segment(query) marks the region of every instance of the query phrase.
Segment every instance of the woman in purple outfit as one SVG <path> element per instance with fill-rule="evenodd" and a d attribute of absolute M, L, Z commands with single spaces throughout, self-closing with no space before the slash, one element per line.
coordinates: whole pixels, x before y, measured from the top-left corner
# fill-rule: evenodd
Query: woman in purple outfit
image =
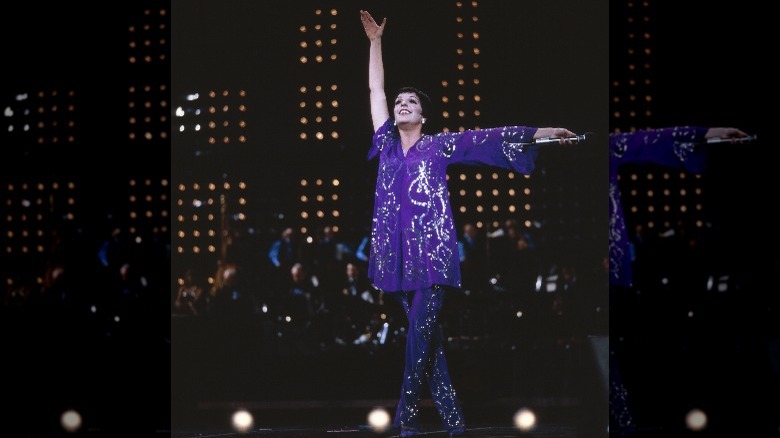
<path fill-rule="evenodd" d="M 705 169 L 707 148 L 702 146 L 709 141 L 720 139 L 733 142 L 744 141 L 749 135 L 737 128 L 680 126 L 667 128 L 640 130 L 624 133 L 612 133 L 609 138 L 609 278 L 611 310 L 613 318 L 620 310 L 616 303 L 627 290 L 633 287 L 630 245 L 620 198 L 618 183 L 618 174 L 621 166 L 630 163 L 659 165 L 667 167 L 681 169 L 694 173 L 700 173 Z M 609 389 L 610 429 L 620 436 L 629 436 L 636 432 L 636 424 L 629 406 L 628 394 L 621 377 L 621 367 L 615 358 L 620 355 L 615 354 L 613 346 L 613 352 L 610 356 Z"/>
<path fill-rule="evenodd" d="M 628 287 L 632 286 L 631 263 L 629 248 L 629 242 L 618 191 L 618 174 L 620 166 L 629 163 L 652 164 L 681 169 L 694 173 L 702 173 L 705 163 L 706 148 L 702 148 L 701 144 L 713 139 L 730 139 L 736 143 L 749 135 L 737 128 L 716 127 L 710 128 L 703 127 L 682 126 L 668 128 L 641 130 L 625 133 L 612 133 L 609 139 L 609 205 L 610 209 L 609 246 L 609 275 L 610 285 Z"/>
<path fill-rule="evenodd" d="M 368 158 L 379 158 L 368 274 L 376 287 L 400 300 L 408 318 L 405 368 L 401 394 L 393 425 L 401 430 L 401 437 L 418 434 L 418 409 L 423 383 L 427 382 L 432 398 L 447 431 L 452 435 L 464 434 L 465 425 L 460 405 L 449 377 L 438 318 L 446 288 L 461 288 L 457 239 L 447 188 L 446 167 L 453 163 L 498 166 L 528 175 L 533 170 L 538 146 L 532 143 L 535 138 L 559 138 L 562 144 L 575 134 L 567 129 L 514 126 L 459 132 L 443 132 L 432 135 L 421 132 L 429 111 L 430 100 L 423 92 L 410 87 L 402 88 L 395 97 L 392 116 L 389 112 L 384 87 L 384 74 L 381 39 L 387 19 L 378 25 L 367 11 L 361 11 L 361 20 L 370 42 L 369 63 L 370 107 L 375 134 Z"/>

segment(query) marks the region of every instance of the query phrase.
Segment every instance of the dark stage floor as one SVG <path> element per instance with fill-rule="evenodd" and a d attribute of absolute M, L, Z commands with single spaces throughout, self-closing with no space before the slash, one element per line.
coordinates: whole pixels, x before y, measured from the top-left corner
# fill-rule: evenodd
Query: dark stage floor
<path fill-rule="evenodd" d="M 340 436 L 357 437 L 399 437 L 398 433 L 393 431 L 379 433 L 374 431 L 367 425 L 358 425 L 330 428 L 297 428 L 293 427 L 287 428 L 257 428 L 245 433 L 234 432 L 194 433 L 173 433 L 172 437 L 185 438 L 205 438 L 209 437 L 254 436 L 269 437 L 273 436 L 294 437 Z M 463 436 L 474 437 L 552 437 L 568 438 L 580 437 L 575 427 L 569 424 L 546 424 L 537 426 L 532 430 L 524 433 L 511 426 L 477 425 L 469 428 Z M 420 436 L 433 437 L 444 437 L 449 435 L 442 429 L 428 428 L 421 431 Z"/>
<path fill-rule="evenodd" d="M 172 431 L 171 436 L 178 438 L 192 438 L 242 436 L 316 437 L 320 436 L 399 437 L 398 430 L 374 431 L 368 423 L 368 412 L 377 407 L 384 409 L 392 417 L 395 400 L 347 400 L 338 402 L 297 401 L 272 403 L 244 404 L 232 403 L 202 404 L 197 411 L 192 423 L 194 427 L 184 427 Z M 463 408 L 467 423 L 467 430 L 464 436 L 478 437 L 559 437 L 564 438 L 607 437 L 606 427 L 601 432 L 593 431 L 597 427 L 577 400 L 563 397 L 554 397 L 547 399 L 506 399 L 487 404 L 471 405 L 464 404 Z M 439 422 L 437 414 L 430 400 L 423 400 L 420 414 L 421 436 L 443 437 L 448 435 Z M 534 412 L 537 421 L 534 426 L 525 431 L 515 428 L 514 416 L 518 409 L 526 407 Z M 231 423 L 232 414 L 241 408 L 251 413 L 254 426 L 245 432 L 239 432 Z M 606 417 L 600 422 L 606 425 Z"/>

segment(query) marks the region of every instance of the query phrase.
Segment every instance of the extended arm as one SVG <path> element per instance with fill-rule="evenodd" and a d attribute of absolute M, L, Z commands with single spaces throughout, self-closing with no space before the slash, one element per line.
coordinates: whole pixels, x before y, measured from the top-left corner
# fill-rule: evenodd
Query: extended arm
<path fill-rule="evenodd" d="M 735 143 L 749 135 L 737 128 L 723 127 L 711 127 L 679 126 L 666 128 L 642 130 L 631 132 L 610 134 L 610 161 L 618 164 L 629 163 L 648 163 L 685 169 L 699 173 L 703 170 L 706 159 L 707 148 L 698 145 L 709 139 L 719 138 L 728 139 Z"/>
<path fill-rule="evenodd" d="M 542 138 L 560 138 L 561 143 L 572 143 L 564 138 L 577 135 L 568 129 L 547 127 L 543 128 L 520 126 L 505 126 L 494 128 L 486 128 L 479 130 L 469 130 L 461 132 L 452 132 L 440 133 L 435 136 L 443 155 L 448 158 L 450 163 L 456 163 L 476 165 L 488 165 L 506 168 L 528 175 L 533 169 L 538 150 L 540 145 L 533 144 L 532 140 Z"/>
<path fill-rule="evenodd" d="M 538 128 L 536 132 L 533 137 L 534 139 L 545 138 L 557 138 L 572 137 L 576 135 L 575 133 L 569 130 L 564 128 L 554 127 L 546 127 L 544 128 Z M 571 141 L 566 141 L 562 139 L 560 143 L 568 142 L 566 143 L 571 143 Z"/>
<path fill-rule="evenodd" d="M 628 163 L 652 164 L 684 169 L 698 173 L 703 171 L 706 158 L 706 148 L 695 147 L 704 140 L 708 129 L 703 127 L 689 126 L 679 126 L 666 128 L 642 130 L 623 133 L 612 133 L 609 138 L 610 158 L 610 163 L 616 166 Z"/>
<path fill-rule="evenodd" d="M 361 18 L 366 34 L 370 41 L 369 62 L 369 76 L 370 106 L 374 131 L 378 130 L 389 117 L 388 107 L 384 87 L 384 73 L 381 40 L 387 18 L 383 19 L 381 25 L 378 25 L 367 11 L 360 10 Z"/>
<path fill-rule="evenodd" d="M 736 128 L 726 127 L 712 127 L 707 130 L 705 135 L 705 139 L 718 138 L 726 138 L 731 139 L 732 142 L 737 142 L 741 138 L 747 137 L 748 134 Z"/>

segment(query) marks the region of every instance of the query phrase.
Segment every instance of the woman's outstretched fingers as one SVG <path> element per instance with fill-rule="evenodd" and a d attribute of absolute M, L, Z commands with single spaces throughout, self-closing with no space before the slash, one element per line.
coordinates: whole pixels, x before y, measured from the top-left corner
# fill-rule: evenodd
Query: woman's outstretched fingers
<path fill-rule="evenodd" d="M 381 37 L 383 32 L 384 26 L 386 22 L 386 18 L 383 19 L 381 25 L 377 25 L 376 21 L 373 18 L 367 11 L 361 10 L 360 12 L 361 16 L 361 20 L 363 24 L 365 31 L 369 39 L 376 39 Z"/>

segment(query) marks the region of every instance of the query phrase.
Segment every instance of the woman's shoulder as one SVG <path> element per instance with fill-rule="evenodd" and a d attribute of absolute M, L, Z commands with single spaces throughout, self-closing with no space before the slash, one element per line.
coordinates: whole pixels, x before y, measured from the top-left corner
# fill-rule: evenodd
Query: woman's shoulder
<path fill-rule="evenodd" d="M 394 120 L 392 116 L 387 118 L 383 124 L 375 131 L 375 136 L 383 135 L 384 136 L 395 133 L 395 127 Z"/>

